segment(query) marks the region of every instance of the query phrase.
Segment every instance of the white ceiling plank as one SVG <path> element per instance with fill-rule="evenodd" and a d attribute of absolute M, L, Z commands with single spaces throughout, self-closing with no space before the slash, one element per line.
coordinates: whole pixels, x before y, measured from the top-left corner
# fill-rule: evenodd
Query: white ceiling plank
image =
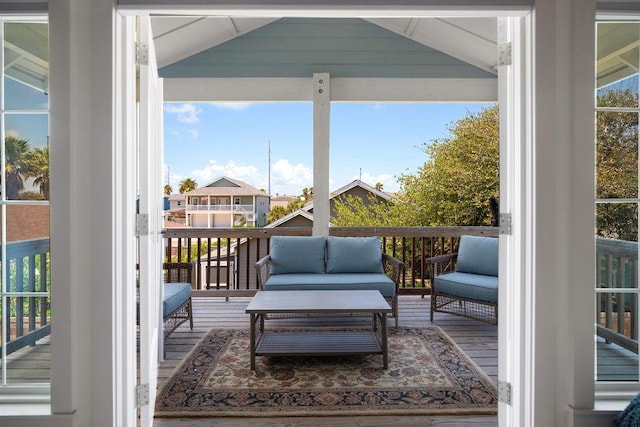
<path fill-rule="evenodd" d="M 395 19 L 368 19 L 368 21 L 386 29 L 394 32 L 468 63 L 493 74 L 497 74 L 497 24 L 495 18 L 486 18 L 482 20 L 460 19 L 422 19 L 414 20 L 410 25 L 407 19 L 397 18 Z M 406 32 L 410 29 L 410 33 Z"/>
<path fill-rule="evenodd" d="M 332 101 L 351 102 L 411 102 L 486 103 L 497 102 L 497 79 L 398 79 L 368 78 L 346 79 L 337 78 L 331 80 Z M 312 78 L 230 78 L 218 79 L 196 78 L 163 79 L 165 102 L 266 102 L 289 101 L 312 101 Z"/>
<path fill-rule="evenodd" d="M 268 24 L 274 21 L 274 18 L 251 18 L 235 20 L 230 24 L 230 17 L 200 17 L 184 18 L 176 22 L 171 22 L 176 17 L 152 17 L 152 24 L 159 68 L 163 67 L 189 57 Z"/>
<path fill-rule="evenodd" d="M 351 4 L 318 4 L 314 2 L 282 4 L 256 4 L 255 0 L 246 2 L 234 1 L 211 2 L 207 4 L 189 4 L 178 1 L 140 1 L 118 0 L 118 12 L 127 16 L 141 15 L 208 16 L 261 17 L 272 17 L 349 18 L 440 17 L 517 17 L 526 16 L 532 9 L 531 0 L 511 0 L 507 5 L 503 0 L 498 2 L 471 0 L 468 5 L 463 4 L 451 5 L 450 0 L 415 2 L 411 4 L 404 4 L 387 0 L 388 5 L 381 2 L 369 4 L 360 0 L 356 0 Z"/>

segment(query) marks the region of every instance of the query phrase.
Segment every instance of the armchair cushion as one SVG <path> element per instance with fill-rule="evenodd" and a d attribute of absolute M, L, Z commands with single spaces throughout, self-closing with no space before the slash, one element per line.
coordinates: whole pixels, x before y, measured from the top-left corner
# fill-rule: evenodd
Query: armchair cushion
<path fill-rule="evenodd" d="M 270 238 L 271 274 L 276 275 L 280 274 L 301 273 L 325 273 L 325 251 L 326 241 L 325 237 L 293 236 L 274 236 Z"/>
<path fill-rule="evenodd" d="M 334 237 L 330 236 L 327 240 L 327 262 L 326 269 L 327 273 L 384 273 L 383 267 L 381 261 L 382 255 L 379 237 Z"/>
<path fill-rule="evenodd" d="M 463 235 L 461 238 L 458 253 L 456 267 L 457 272 L 491 276 L 498 276 L 498 243 L 499 239 L 490 237 Z"/>
<path fill-rule="evenodd" d="M 497 303 L 498 299 L 498 277 L 494 276 L 456 272 L 439 275 L 434 279 L 435 287 L 439 293 L 458 296 L 464 298 L 493 302 Z"/>
<path fill-rule="evenodd" d="M 185 303 L 191 296 L 192 289 L 190 283 L 164 283 L 163 314 L 163 318 L 165 318 L 171 314 Z"/>

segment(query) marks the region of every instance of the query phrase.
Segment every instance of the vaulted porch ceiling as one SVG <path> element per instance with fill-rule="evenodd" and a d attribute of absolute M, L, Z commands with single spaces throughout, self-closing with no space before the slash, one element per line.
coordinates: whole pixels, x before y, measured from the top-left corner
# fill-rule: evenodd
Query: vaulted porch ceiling
<path fill-rule="evenodd" d="M 161 76 L 165 78 L 165 101 L 278 101 L 311 100 L 310 83 L 313 73 L 330 73 L 333 101 L 497 102 L 497 18 L 475 18 L 278 18 L 154 16 L 152 22 L 156 52 Z"/>
<path fill-rule="evenodd" d="M 497 74 L 497 18 L 405 18 L 383 19 L 373 19 L 363 20 L 446 55 L 492 74 Z M 158 67 L 163 68 L 250 33 L 259 28 L 267 26 L 280 20 L 273 18 L 213 17 L 179 17 L 160 16 L 151 18 L 157 52 Z M 326 37 L 339 20 L 302 18 L 295 21 L 312 32 Z M 354 32 L 353 37 L 359 36 Z"/>

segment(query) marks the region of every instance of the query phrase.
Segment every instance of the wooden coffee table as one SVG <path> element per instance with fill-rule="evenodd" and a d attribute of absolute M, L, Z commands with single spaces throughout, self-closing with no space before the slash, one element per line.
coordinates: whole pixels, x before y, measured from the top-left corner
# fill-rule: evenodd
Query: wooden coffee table
<path fill-rule="evenodd" d="M 250 335 L 251 369 L 255 371 L 255 357 L 264 355 L 283 356 L 329 356 L 378 354 L 383 355 L 383 368 L 388 370 L 387 314 L 393 311 L 379 291 L 371 290 L 354 291 L 342 290 L 310 291 L 258 291 L 246 309 L 246 313 L 250 314 Z M 286 314 L 289 313 L 308 314 L 319 313 L 367 313 L 372 315 L 372 330 L 347 329 L 336 331 L 320 331 L 312 328 L 298 331 L 289 331 L 265 330 L 265 316 L 269 314 Z"/>

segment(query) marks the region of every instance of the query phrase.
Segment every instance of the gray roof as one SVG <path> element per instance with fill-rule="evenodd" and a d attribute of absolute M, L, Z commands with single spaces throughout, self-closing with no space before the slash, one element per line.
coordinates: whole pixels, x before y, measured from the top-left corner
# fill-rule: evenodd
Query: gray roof
<path fill-rule="evenodd" d="M 196 189 L 186 193 L 187 196 L 257 196 L 270 197 L 267 193 L 239 180 L 226 177 L 220 177 L 205 186 Z"/>

